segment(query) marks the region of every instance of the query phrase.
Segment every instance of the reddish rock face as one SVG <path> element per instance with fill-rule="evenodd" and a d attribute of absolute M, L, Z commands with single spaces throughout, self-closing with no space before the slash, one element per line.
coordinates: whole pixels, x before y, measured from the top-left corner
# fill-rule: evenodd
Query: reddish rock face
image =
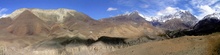
<path fill-rule="evenodd" d="M 15 21 L 14 19 L 10 26 L 7 27 L 7 31 L 13 34 L 21 36 L 20 35 L 22 36 L 25 35 L 32 35 L 42 33 L 49 33 L 49 28 L 45 22 L 40 19 L 31 12 L 27 10 L 24 11 L 19 15 L 15 18 Z"/>

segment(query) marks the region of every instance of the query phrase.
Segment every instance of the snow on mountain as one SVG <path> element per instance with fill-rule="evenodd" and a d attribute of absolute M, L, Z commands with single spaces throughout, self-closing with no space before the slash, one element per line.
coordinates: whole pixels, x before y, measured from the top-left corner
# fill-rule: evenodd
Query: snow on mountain
<path fill-rule="evenodd" d="M 198 20 L 195 16 L 194 16 L 188 11 L 181 10 L 173 14 L 164 15 L 160 16 L 158 16 L 158 21 L 161 22 L 166 22 L 167 20 L 176 19 L 181 19 L 179 20 L 187 22 L 191 21 L 189 22 L 193 21 L 194 22 Z"/>
<path fill-rule="evenodd" d="M 142 17 L 147 21 L 151 21 L 152 22 L 156 21 L 161 22 L 165 22 L 172 19 L 181 19 L 179 20 L 186 22 L 184 23 L 188 22 L 193 23 L 198 21 L 198 19 L 188 11 L 182 10 L 180 10 L 171 14 L 164 15 L 154 16 L 150 16 L 144 15 L 138 12 L 139 11 L 129 12 L 124 13 L 126 14 L 118 15 L 119 16 L 129 16 L 135 14 L 137 14 Z"/>
<path fill-rule="evenodd" d="M 169 14 L 156 16 L 155 15 L 154 20 L 150 21 L 152 25 L 157 26 L 158 26 L 163 29 L 166 30 L 179 30 L 182 29 L 180 30 L 186 29 L 190 29 L 193 25 L 194 27 L 194 24 L 199 20 L 188 11 L 180 10 Z"/>
<path fill-rule="evenodd" d="M 0 18 L 8 17 L 10 15 L 6 14 L 2 14 L 1 16 L 0 14 Z"/>
<path fill-rule="evenodd" d="M 75 13 L 77 13 L 77 11 L 63 8 L 55 9 L 50 9 L 46 10 L 34 8 L 30 9 L 26 8 L 22 8 L 22 9 L 15 10 L 12 14 L 8 15 L 12 18 L 14 18 L 21 13 L 26 10 L 29 10 L 30 11 L 38 17 L 45 21 L 50 21 L 55 20 L 60 22 L 64 22 L 65 16 L 66 18 L 69 14 L 70 15 L 74 16 Z"/>
<path fill-rule="evenodd" d="M 145 15 L 140 13 L 141 12 L 135 11 L 131 12 L 125 12 L 125 14 L 119 15 L 117 16 L 126 16 L 137 15 L 143 18 L 147 21 L 150 21 L 157 20 L 157 18 L 148 16 Z"/>
<path fill-rule="evenodd" d="M 214 14 L 210 14 L 204 17 L 203 19 L 206 19 L 211 17 L 215 18 L 220 19 L 220 13 L 212 13 Z"/>

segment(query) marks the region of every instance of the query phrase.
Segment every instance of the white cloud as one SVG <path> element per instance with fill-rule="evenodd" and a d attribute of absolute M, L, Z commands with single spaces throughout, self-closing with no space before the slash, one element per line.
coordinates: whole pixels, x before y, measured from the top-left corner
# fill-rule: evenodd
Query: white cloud
<path fill-rule="evenodd" d="M 114 0 L 120 5 L 126 6 L 131 8 L 135 10 L 137 10 L 145 14 L 152 16 L 165 15 L 172 14 L 180 10 L 186 10 L 190 12 L 195 15 L 198 19 L 202 19 L 205 16 L 209 14 L 211 14 L 217 12 L 217 13 L 220 12 L 220 0 L 188 0 L 190 1 L 182 0 L 162 0 L 164 1 L 160 0 Z M 177 7 L 180 6 L 181 3 L 184 7 Z M 188 2 L 186 4 L 182 3 L 184 2 Z M 157 8 L 154 8 L 155 7 Z"/>
<path fill-rule="evenodd" d="M 211 14 L 215 12 L 215 10 L 211 8 L 211 7 L 207 5 L 204 5 L 199 7 L 199 12 L 202 12 L 200 14 L 196 16 L 198 19 L 201 19 L 205 16 L 209 14 Z"/>
<path fill-rule="evenodd" d="M 211 14 L 215 12 L 215 10 L 211 8 L 211 7 L 207 5 L 204 5 L 199 7 L 200 8 L 200 12 L 206 13 L 207 14 Z"/>
<path fill-rule="evenodd" d="M 172 6 L 177 4 L 180 0 L 139 0 L 142 1 L 138 3 L 149 4 L 150 4 L 154 6 L 157 6 L 158 9 L 163 9 L 169 6 Z"/>
<path fill-rule="evenodd" d="M 194 14 L 194 11 L 192 7 L 189 7 L 188 3 L 187 5 L 184 5 L 186 11 L 188 11 L 192 14 Z"/>
<path fill-rule="evenodd" d="M 144 4 L 139 6 L 142 8 L 148 8 L 150 6 L 146 4 Z"/>
<path fill-rule="evenodd" d="M 116 8 L 110 7 L 106 10 L 109 11 L 119 10 Z"/>
<path fill-rule="evenodd" d="M 9 9 L 3 8 L 1 10 L 0 8 L 0 12 L 4 12 L 8 10 Z"/>
<path fill-rule="evenodd" d="M 118 4 L 131 7 L 134 6 L 136 6 L 134 5 L 138 2 L 135 0 L 115 0 L 117 1 L 117 5 Z"/>
<path fill-rule="evenodd" d="M 149 9 L 152 10 L 152 8 L 149 8 L 150 7 L 148 6 L 153 6 L 157 8 L 153 8 L 154 11 L 157 11 L 165 8 L 169 6 L 173 6 L 177 4 L 180 0 L 114 0 L 117 1 L 118 6 L 119 5 L 126 6 L 132 8 L 134 8 L 136 11 L 138 8 L 139 11 L 142 10 L 146 10 L 145 8 L 148 8 L 147 10 L 149 10 Z M 144 12 L 150 12 L 152 11 L 141 11 Z M 139 9 L 140 8 L 144 8 L 145 9 Z"/>
<path fill-rule="evenodd" d="M 0 9 L 0 18 L 5 17 L 9 16 L 8 15 L 8 14 L 3 13 L 5 12 L 9 9 L 5 8 L 1 8 L 3 9 Z"/>
<path fill-rule="evenodd" d="M 195 16 L 199 19 L 201 19 L 205 16 L 209 14 L 216 13 L 214 12 L 219 12 L 220 6 L 217 6 L 220 5 L 220 3 L 219 5 L 218 2 L 220 0 L 194 0 L 190 1 L 190 2 L 194 9 L 198 9 L 198 12 L 201 12 Z"/>
<path fill-rule="evenodd" d="M 126 11 L 125 10 L 124 14 L 130 14 L 132 12 Z"/>
<path fill-rule="evenodd" d="M 187 8 L 186 10 L 193 14 L 195 12 L 191 9 L 193 8 Z"/>
<path fill-rule="evenodd" d="M 157 12 L 158 17 L 159 16 L 164 15 L 172 14 L 176 13 L 179 9 L 179 8 L 170 7 L 166 7 L 165 10 L 161 10 Z"/>
<path fill-rule="evenodd" d="M 1 14 L 1 17 L 0 18 L 4 17 L 8 17 L 10 15 L 8 14 Z"/>
<path fill-rule="evenodd" d="M 216 12 L 220 12 L 220 4 L 217 4 L 212 8 L 215 9 Z"/>
<path fill-rule="evenodd" d="M 198 7 L 204 5 L 208 5 L 209 6 L 214 4 L 219 1 L 217 0 L 192 0 L 190 1 L 191 5 L 192 5 L 196 7 Z"/>

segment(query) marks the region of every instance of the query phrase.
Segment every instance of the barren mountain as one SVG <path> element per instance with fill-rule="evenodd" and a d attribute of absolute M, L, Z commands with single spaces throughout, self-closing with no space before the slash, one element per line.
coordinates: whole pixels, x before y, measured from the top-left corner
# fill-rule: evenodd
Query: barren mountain
<path fill-rule="evenodd" d="M 192 28 L 192 27 L 186 24 L 184 24 L 184 22 L 179 19 L 170 19 L 172 20 L 168 20 L 160 25 L 161 28 L 165 30 L 181 30 L 188 29 Z"/>
<path fill-rule="evenodd" d="M 15 16 L 21 13 L 22 11 L 27 10 L 28 10 L 41 19 L 45 23 L 50 27 L 51 31 L 50 35 L 51 34 L 53 36 L 80 36 L 84 38 L 90 38 L 97 39 L 102 36 L 117 37 L 125 37 L 123 38 L 131 37 L 150 36 L 154 36 L 163 33 L 160 29 L 156 28 L 147 22 L 137 11 L 135 12 L 130 13 L 108 18 L 105 18 L 101 20 L 95 20 L 88 16 L 84 14 L 73 10 L 66 9 L 60 8 L 62 9 L 52 10 L 33 9 L 22 8 L 24 9 L 21 9 L 17 10 L 10 15 L 13 19 L 17 19 L 18 16 Z M 128 34 L 133 34 L 131 35 L 126 35 Z M 124 28 L 125 27 L 127 28 Z M 63 35 L 60 35 L 61 34 Z"/>
<path fill-rule="evenodd" d="M 41 54 L 43 55 L 47 55 L 51 54 L 52 55 L 66 53 L 63 55 L 68 54 L 87 54 L 85 55 L 101 54 L 107 52 L 113 51 L 117 49 L 124 48 L 123 46 L 125 45 L 133 45 L 150 41 L 155 41 L 159 40 L 163 38 L 156 35 L 163 33 L 161 30 L 156 28 L 147 22 L 144 18 L 140 16 L 138 12 L 134 12 L 129 14 L 125 14 L 118 16 L 102 19 L 104 20 L 95 20 L 85 14 L 72 10 L 66 9 L 48 10 L 36 9 L 32 9 L 22 8 L 24 9 L 19 9 L 12 13 L 10 16 L 11 19 L 6 19 L 4 18 L 0 19 L 0 23 L 5 24 L 2 28 L 6 27 L 6 32 L 4 31 L 0 31 L 0 38 L 3 39 L 0 43 L 4 45 L 5 48 L 7 45 L 7 51 L 4 51 L 5 54 L 18 55 L 28 55 L 32 54 L 33 55 L 37 55 Z M 17 44 L 17 48 L 12 48 L 18 50 L 16 53 L 11 47 L 15 46 Z M 122 46 L 123 47 L 118 48 L 118 46 Z M 9 52 L 15 52 L 13 53 L 7 53 Z M 19 53 L 21 52 L 26 52 L 24 53 Z M 74 48 L 78 48 L 79 49 L 74 49 Z M 19 37 L 22 36 L 24 37 Z M 27 49 L 22 49 L 25 48 Z"/>
<path fill-rule="evenodd" d="M 62 8 L 58 9 L 54 10 L 56 9 L 47 10 L 39 9 L 32 8 L 34 9 L 23 8 L 21 9 L 19 9 L 15 11 L 11 14 L 10 15 L 11 18 L 14 18 L 21 13 L 26 10 L 28 10 L 32 12 L 34 14 L 41 19 L 46 22 L 62 22 L 65 20 L 65 16 L 66 17 L 70 14 L 71 15 L 75 15 L 73 14 L 77 11 L 73 10 L 71 10 Z"/>
<path fill-rule="evenodd" d="M 141 16 L 139 14 L 137 11 L 133 12 L 132 12 L 128 14 L 119 15 L 114 17 L 106 18 L 99 20 L 104 23 L 112 24 L 112 26 L 111 27 L 107 27 L 104 31 L 101 31 L 105 33 L 103 34 L 107 33 L 107 36 L 109 36 L 113 35 L 111 36 L 126 37 L 124 36 L 129 37 L 137 37 L 144 36 L 157 35 L 162 33 L 162 31 L 153 26 Z"/>
<path fill-rule="evenodd" d="M 178 37 L 172 38 L 168 37 L 170 33 L 173 34 L 177 33 L 179 37 L 187 33 L 183 32 L 171 32 L 167 34 L 164 30 L 172 30 L 185 29 L 189 29 L 193 24 L 197 22 L 197 19 L 193 15 L 186 11 L 182 11 L 161 17 L 165 19 L 158 20 L 148 21 L 140 14 L 137 11 L 108 18 L 104 18 L 100 20 L 95 20 L 87 15 L 77 11 L 63 8 L 54 10 L 31 9 L 23 8 L 24 9 L 19 9 L 14 12 L 7 18 L 0 18 L 0 50 L 4 55 L 105 55 L 105 53 L 108 55 L 204 55 L 219 54 L 219 45 L 220 41 L 218 41 L 219 37 L 219 33 L 211 34 L 210 33 L 214 33 L 209 31 L 219 32 L 219 14 L 215 14 L 207 16 L 206 18 L 200 21 L 194 26 L 193 30 L 197 33 L 202 34 L 199 32 L 207 32 L 210 34 L 211 35 L 197 36 L 185 36 L 177 38 Z M 192 29 L 188 32 L 192 34 Z M 156 26 L 158 24 L 160 28 Z"/>
<path fill-rule="evenodd" d="M 40 33 L 45 34 L 49 34 L 50 31 L 48 26 L 47 23 L 46 23 L 42 20 L 36 16 L 31 12 L 28 10 L 26 10 L 24 11 L 16 17 L 13 21 L 10 26 L 7 27 L 7 31 L 13 34 L 17 35 L 21 35 L 21 36 L 25 35 L 29 35 L 40 34 Z"/>
<path fill-rule="evenodd" d="M 220 26 L 219 23 L 220 25 L 220 21 L 219 17 L 220 15 L 215 14 L 211 14 L 206 16 L 195 25 L 192 30 L 186 31 L 184 31 L 180 32 L 184 35 L 205 35 L 210 34 L 216 32 L 220 32 L 220 28 L 219 30 Z"/>
<path fill-rule="evenodd" d="M 82 13 L 78 12 L 74 11 L 76 10 L 71 10 L 62 8 L 55 10 L 48 10 L 36 9 L 32 9 L 22 8 L 17 10 L 11 14 L 10 13 L 10 17 L 11 17 L 15 20 L 17 19 L 18 15 L 25 11 L 26 10 L 30 11 L 32 13 L 46 24 L 47 24 L 47 26 L 51 29 L 51 33 L 49 34 L 52 34 L 54 36 L 81 36 L 85 37 L 90 35 L 90 31 L 94 28 L 90 28 L 94 26 L 91 25 L 95 25 L 97 23 L 96 20 L 94 20 L 88 16 Z M 63 35 L 60 35 L 61 34 Z"/>
<path fill-rule="evenodd" d="M 114 17 L 106 18 L 101 19 L 100 21 L 105 22 L 109 22 L 113 23 L 118 22 L 116 23 L 120 22 L 118 23 L 122 22 L 120 23 L 128 22 L 133 21 L 131 22 L 139 23 L 148 22 L 141 16 L 140 15 L 137 11 L 135 11 L 130 13 L 119 15 Z"/>
<path fill-rule="evenodd" d="M 6 18 L 1 18 L 0 21 L 0 29 L 3 29 L 7 27 L 11 24 L 12 20 L 10 17 L 4 17 Z"/>
<path fill-rule="evenodd" d="M 206 35 L 217 32 L 220 32 L 220 28 L 219 30 L 220 26 L 219 23 L 220 25 L 220 20 L 219 19 L 220 15 L 217 14 L 219 13 L 213 13 L 215 14 L 211 14 L 206 16 L 201 20 L 197 23 L 196 24 L 191 30 L 183 30 L 178 32 L 174 34 L 174 36 L 178 36 L 181 37 L 179 36 L 192 35 L 197 35 L 195 36 L 200 35 Z"/>

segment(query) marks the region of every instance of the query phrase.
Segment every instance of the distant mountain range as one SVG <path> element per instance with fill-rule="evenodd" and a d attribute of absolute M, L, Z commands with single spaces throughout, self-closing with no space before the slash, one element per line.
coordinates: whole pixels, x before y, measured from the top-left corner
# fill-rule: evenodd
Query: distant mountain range
<path fill-rule="evenodd" d="M 7 24 L 3 25 L 0 25 L 0 26 L 2 30 L 6 30 L 7 32 L 17 36 L 28 36 L 32 35 L 51 36 L 59 37 L 66 36 L 72 36 L 70 37 L 79 36 L 83 38 L 89 39 L 87 38 L 98 39 L 99 37 L 106 36 L 112 37 L 131 38 L 136 38 L 146 36 L 157 36 L 158 34 L 162 34 L 163 32 L 162 30 L 153 26 L 150 22 L 145 20 L 146 19 L 141 16 L 140 16 L 138 12 L 134 12 L 113 17 L 108 18 L 104 18 L 100 20 L 95 20 L 91 18 L 85 14 L 78 12 L 74 10 L 64 9 L 63 8 L 55 10 L 46 10 L 36 9 L 32 9 L 22 8 L 24 9 L 19 9 L 12 13 L 7 19 L 8 22 L 3 22 Z M 5 20 L 6 18 L 2 18 L 0 21 L 3 20 Z"/>
<path fill-rule="evenodd" d="M 188 11 L 179 11 L 173 14 L 161 15 L 163 16 L 155 17 L 151 17 L 155 19 L 150 20 L 150 21 L 137 11 L 136 11 L 129 13 L 119 15 L 112 17 L 107 18 L 103 18 L 99 20 L 95 20 L 90 17 L 87 15 L 73 10 L 61 8 L 56 10 L 52 10 L 32 9 L 23 8 L 17 10 L 11 14 L 10 13 L 9 17 L 0 19 L 1 23 L 5 25 L 0 25 L 0 29 L 7 30 L 9 33 L 14 34 L 20 36 L 33 35 L 37 34 L 44 33 L 43 35 L 48 36 L 55 36 L 59 37 L 64 36 L 81 36 L 84 38 L 91 38 L 96 39 L 102 36 L 119 37 L 130 38 L 134 38 L 142 36 L 157 36 L 157 35 L 165 33 L 165 31 L 170 30 L 168 31 L 183 30 L 190 30 L 198 26 L 197 22 L 199 23 L 204 20 L 200 21 Z M 219 18 L 219 14 L 215 13 L 213 14 L 208 15 L 203 19 L 207 19 L 209 17 L 214 17 Z M 196 26 L 193 25 L 197 24 L 196 25 Z"/>
<path fill-rule="evenodd" d="M 150 20 L 138 12 L 136 11 L 107 18 L 103 18 L 99 20 L 95 20 L 87 15 L 77 11 L 63 8 L 51 10 L 35 9 L 22 8 L 15 11 L 7 17 L 1 18 L 0 21 L 0 43 L 8 48 L 12 46 L 13 50 L 6 50 L 16 52 L 14 49 L 19 50 L 18 53 L 25 51 L 24 53 L 28 55 L 35 53 L 38 51 L 37 54 L 43 49 L 45 50 L 52 49 L 60 54 L 64 53 L 68 54 L 83 53 L 87 50 L 90 54 L 94 52 L 96 53 L 100 51 L 105 50 L 111 51 L 120 49 L 120 47 L 125 47 L 133 45 L 137 45 L 141 43 L 151 42 L 151 43 L 147 44 L 147 48 L 151 49 L 152 43 L 159 43 L 154 45 L 164 46 L 162 45 L 165 43 L 171 43 L 165 46 L 170 47 L 170 44 L 174 44 L 174 46 L 180 46 L 176 43 L 180 40 L 185 40 L 179 42 L 183 42 L 186 46 L 191 45 L 195 45 L 187 43 L 197 43 L 193 40 L 200 41 L 203 40 L 196 37 L 192 37 L 197 39 L 188 38 L 183 38 L 175 39 L 170 41 L 166 39 L 181 37 L 187 35 L 205 35 L 210 34 L 216 32 L 220 32 L 220 13 L 216 13 L 205 16 L 202 20 L 199 20 L 188 11 L 179 11 L 173 14 L 169 14 L 161 16 L 155 17 L 151 17 L 154 18 Z M 155 48 L 160 50 L 161 48 L 168 49 L 164 47 L 158 48 L 155 46 Z M 150 41 L 161 41 L 159 42 L 152 42 Z M 21 48 L 25 48 L 25 50 L 20 50 Z M 189 41 L 191 39 L 194 41 L 193 42 Z M 139 46 L 138 48 L 134 50 L 139 50 Z M 76 47 L 76 49 L 70 49 Z M 26 51 L 30 49 L 32 51 Z M 100 53 L 106 53 L 105 51 Z M 10 53 L 6 54 L 14 55 Z M 160 40 L 165 40 L 164 42 Z M 185 49 L 184 47 L 180 49 Z M 188 49 L 193 49 L 192 47 Z M 50 52 L 54 53 L 53 51 Z M 188 42 L 186 43 L 184 41 Z M 16 55 L 18 54 L 13 54 Z M 22 55 L 24 54 L 19 54 Z M 209 39 L 208 40 L 209 43 Z"/>
<path fill-rule="evenodd" d="M 173 30 L 186 29 L 190 29 L 197 23 L 198 19 L 193 15 L 189 12 L 187 11 L 179 11 L 173 14 L 169 14 L 160 16 L 152 21 L 151 22 L 154 26 L 158 26 L 163 29 L 166 30 Z"/>
<path fill-rule="evenodd" d="M 194 28 L 192 28 L 189 30 L 180 30 L 176 33 L 175 33 L 172 35 L 178 37 L 188 35 L 193 35 L 197 36 L 198 35 L 206 35 L 216 32 L 220 32 L 220 28 L 219 30 L 220 26 L 219 23 L 220 25 L 219 13 L 213 13 L 215 14 L 210 14 L 206 16 L 201 20 L 196 23 L 193 27 Z"/>

